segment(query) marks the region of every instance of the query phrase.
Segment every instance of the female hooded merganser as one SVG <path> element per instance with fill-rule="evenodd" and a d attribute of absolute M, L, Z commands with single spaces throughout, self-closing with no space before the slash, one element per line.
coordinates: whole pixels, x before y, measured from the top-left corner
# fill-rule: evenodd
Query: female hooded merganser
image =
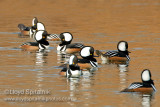
<path fill-rule="evenodd" d="M 75 43 L 71 44 L 73 38 L 72 34 L 68 32 L 65 32 L 60 34 L 61 44 L 58 45 L 57 48 L 58 51 L 69 53 L 75 53 L 80 51 L 84 46 L 83 44 L 79 43 Z"/>
<path fill-rule="evenodd" d="M 94 57 L 94 48 L 90 46 L 86 46 L 82 48 L 80 52 L 80 56 L 84 59 L 79 59 L 78 61 L 78 65 L 82 68 L 87 68 L 85 69 L 93 67 L 98 67 L 98 65 L 97 61 Z"/>
<path fill-rule="evenodd" d="M 69 67 L 68 68 L 66 67 L 61 70 L 60 75 L 64 75 L 68 77 L 66 78 L 71 78 L 69 77 L 73 78 L 76 78 L 81 76 L 82 74 L 82 70 L 81 72 L 80 68 L 77 63 L 78 63 L 78 59 L 76 55 L 71 55 L 69 59 Z"/>
<path fill-rule="evenodd" d="M 32 35 L 31 34 L 31 30 L 32 32 L 36 31 L 37 27 L 38 20 L 35 16 L 32 21 L 32 26 L 31 27 L 27 27 L 23 24 L 18 24 L 18 28 L 20 29 L 21 33 L 21 35 L 26 36 Z"/>
<path fill-rule="evenodd" d="M 155 89 L 157 88 L 155 88 L 153 80 L 151 79 L 151 75 L 150 70 L 146 69 L 142 71 L 141 76 L 142 82 L 136 82 L 132 83 L 129 87 L 121 91 L 122 92 L 143 92 L 146 93 L 144 92 L 149 93 L 157 90 Z"/>
<path fill-rule="evenodd" d="M 118 51 L 109 51 L 104 54 L 98 50 L 96 50 L 97 55 L 100 56 L 101 56 L 102 61 L 129 61 L 130 59 L 129 54 L 130 52 L 128 50 L 128 43 L 125 41 L 120 41 L 117 45 L 117 47 Z"/>
<path fill-rule="evenodd" d="M 23 43 L 20 47 L 25 50 L 33 50 L 44 49 L 48 49 L 49 47 L 49 42 L 45 39 L 47 39 L 47 31 L 37 31 L 35 35 L 35 38 L 36 42 L 31 42 Z"/>

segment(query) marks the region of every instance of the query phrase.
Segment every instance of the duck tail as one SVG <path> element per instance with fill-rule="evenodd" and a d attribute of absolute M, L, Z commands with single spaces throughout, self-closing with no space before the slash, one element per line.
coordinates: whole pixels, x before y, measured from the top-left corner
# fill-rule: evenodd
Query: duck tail
<path fill-rule="evenodd" d="M 21 30 L 25 30 L 26 28 L 27 27 L 23 24 L 18 24 L 18 28 Z"/>
<path fill-rule="evenodd" d="M 98 56 L 104 56 L 104 54 L 98 50 L 95 51 Z"/>

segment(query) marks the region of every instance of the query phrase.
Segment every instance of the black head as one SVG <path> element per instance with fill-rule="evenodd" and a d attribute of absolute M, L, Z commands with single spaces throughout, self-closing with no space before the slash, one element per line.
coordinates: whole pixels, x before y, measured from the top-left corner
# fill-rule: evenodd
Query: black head
<path fill-rule="evenodd" d="M 35 30 L 40 31 L 44 31 L 45 30 L 45 26 L 42 22 L 38 22 L 37 25 L 37 29 Z"/>
<path fill-rule="evenodd" d="M 87 58 L 85 59 L 89 58 L 93 58 L 94 54 L 94 48 L 90 46 L 86 46 L 82 48 L 80 52 L 80 56 L 83 58 Z"/>
<path fill-rule="evenodd" d="M 117 45 L 118 52 L 119 51 L 127 51 L 128 49 L 128 43 L 125 41 L 119 41 Z"/>
<path fill-rule="evenodd" d="M 142 83 L 143 82 L 148 82 L 152 81 L 151 77 L 151 73 L 150 70 L 146 69 L 144 69 L 141 74 Z"/>
<path fill-rule="evenodd" d="M 63 45 L 65 45 L 70 44 L 73 38 L 72 34 L 68 32 L 63 32 L 65 33 L 61 33 L 60 36 L 61 41 Z"/>
<path fill-rule="evenodd" d="M 129 55 L 130 52 L 128 50 L 128 43 L 125 41 L 119 41 L 117 45 L 117 48 L 119 52 L 122 52 L 126 54 L 127 55 Z"/>
<path fill-rule="evenodd" d="M 37 17 L 34 17 L 32 21 L 32 26 L 37 26 L 38 21 Z"/>
<path fill-rule="evenodd" d="M 155 92 L 156 90 L 156 88 L 155 88 L 153 80 L 151 78 L 151 73 L 149 69 L 144 69 L 141 74 L 141 78 L 144 86 L 148 87 L 152 87 Z"/>
<path fill-rule="evenodd" d="M 47 35 L 48 35 L 47 31 L 37 31 L 35 35 L 35 40 L 38 42 L 42 42 L 47 40 Z"/>
<path fill-rule="evenodd" d="M 78 59 L 76 55 L 71 55 L 69 61 L 69 65 L 73 65 L 73 66 L 77 65 L 78 61 Z"/>

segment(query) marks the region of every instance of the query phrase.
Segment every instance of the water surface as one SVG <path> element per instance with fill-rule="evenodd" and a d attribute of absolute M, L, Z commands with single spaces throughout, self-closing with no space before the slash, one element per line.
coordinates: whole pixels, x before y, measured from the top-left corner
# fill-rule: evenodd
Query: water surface
<path fill-rule="evenodd" d="M 16 1 L 18 0 L 4 0 L 0 2 L 1 10 L 0 23 L 1 27 L 0 28 L 0 59 L 0 91 L 2 92 L 7 89 L 19 90 L 26 89 L 32 89 L 30 90 L 38 89 L 51 90 L 51 95 L 41 95 L 44 97 L 65 97 L 76 98 L 76 101 L 54 102 L 10 102 L 4 101 L 4 98 L 11 97 L 24 97 L 24 95 L 19 96 L 15 95 L 10 95 L 0 94 L 0 103 L 4 106 L 28 106 L 47 107 L 51 106 L 68 107 L 72 106 L 81 107 L 99 106 L 100 107 L 159 107 L 160 93 L 159 94 L 160 84 L 160 74 L 159 70 L 160 66 L 160 50 L 159 46 L 160 42 L 160 22 L 159 18 L 160 8 L 160 1 L 156 0 L 141 1 L 137 0 L 130 0 L 126 1 L 122 0 L 115 1 L 115 0 L 70 0 L 71 1 L 63 0 L 40 0 L 36 1 L 28 0 L 27 2 L 22 0 Z M 50 42 L 50 49 L 43 52 L 39 51 L 24 51 L 18 48 L 23 42 L 34 41 L 30 38 L 18 37 L 19 32 L 17 25 L 20 23 L 30 26 L 33 17 L 37 17 L 39 21 L 44 23 L 49 34 L 50 33 L 54 33 L 59 34 L 63 32 L 71 32 L 74 37 L 73 42 L 79 42 L 88 45 L 93 46 L 94 48 L 105 52 L 109 50 L 116 50 L 117 44 L 120 40 L 126 40 L 129 44 L 129 48 L 131 61 L 127 65 L 121 64 L 106 64 L 102 63 L 100 58 L 97 58 L 99 65 L 98 69 L 90 70 L 83 70 L 84 75 L 80 78 L 76 79 L 68 79 L 59 75 L 62 68 L 59 66 L 67 62 L 68 58 L 61 58 L 61 55 L 57 54 L 56 47 L 59 42 Z M 141 81 L 141 71 L 146 68 L 151 70 L 153 80 L 158 91 L 152 95 L 132 93 L 118 93 L 123 89 L 133 82 Z M 36 97 L 36 95 L 26 97 Z"/>

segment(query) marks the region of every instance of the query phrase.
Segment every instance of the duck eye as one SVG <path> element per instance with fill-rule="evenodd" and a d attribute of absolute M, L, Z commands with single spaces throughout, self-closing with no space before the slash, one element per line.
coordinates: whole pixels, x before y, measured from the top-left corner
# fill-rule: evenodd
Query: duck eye
<path fill-rule="evenodd" d="M 64 39 L 61 40 L 64 41 Z"/>
<path fill-rule="evenodd" d="M 91 53 L 90 55 L 92 55 Z"/>
<path fill-rule="evenodd" d="M 42 37 L 45 38 L 45 36 Z"/>
<path fill-rule="evenodd" d="M 73 64 L 75 64 L 74 61 Z"/>

